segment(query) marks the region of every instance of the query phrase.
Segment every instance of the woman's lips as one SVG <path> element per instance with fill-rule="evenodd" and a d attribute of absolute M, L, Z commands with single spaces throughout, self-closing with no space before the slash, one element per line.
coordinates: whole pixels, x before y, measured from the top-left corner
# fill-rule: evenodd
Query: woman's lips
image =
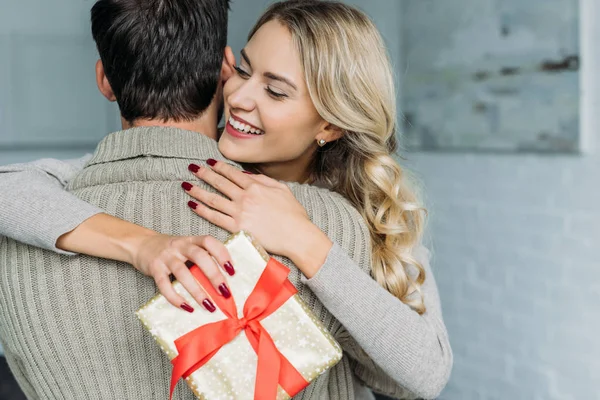
<path fill-rule="evenodd" d="M 258 135 L 249 133 L 245 133 L 238 130 L 233 127 L 228 120 L 225 127 L 225 131 L 230 135 L 237 138 L 244 139 L 248 139 L 261 137 L 263 135 Z"/>
<path fill-rule="evenodd" d="M 238 122 L 242 123 L 251 127 L 258 131 L 262 131 L 262 130 L 245 120 L 237 116 L 232 113 L 230 116 L 232 118 Z"/>

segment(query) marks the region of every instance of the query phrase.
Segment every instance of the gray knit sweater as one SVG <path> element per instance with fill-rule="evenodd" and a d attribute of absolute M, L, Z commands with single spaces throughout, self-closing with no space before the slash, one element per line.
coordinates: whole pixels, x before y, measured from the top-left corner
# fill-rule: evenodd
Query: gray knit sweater
<path fill-rule="evenodd" d="M 167 399 L 171 363 L 136 318 L 134 312 L 157 292 L 153 279 L 142 275 L 126 264 L 82 255 L 70 256 L 31 246 L 0 236 L 0 337 L 11 369 L 29 399 Z M 302 399 L 373 399 L 367 387 L 399 399 L 432 398 L 437 396 L 449 379 L 452 357 L 427 250 L 419 247 L 414 254 L 425 266 L 427 279 L 422 289 L 428 312 L 421 317 L 382 288 L 369 276 L 370 252 L 368 231 L 359 213 L 342 197 L 327 190 L 306 185 L 290 184 L 293 193 L 306 209 L 310 217 L 335 243 L 320 271 L 309 281 L 286 259 L 281 260 L 291 268 L 290 279 L 303 298 L 343 347 L 345 355 L 341 362 L 314 382 L 295 398 Z M 100 210 L 163 233 L 178 235 L 212 235 L 223 241 L 228 233 L 191 213 L 186 206 L 186 194 L 180 188 L 180 182 L 191 178 L 186 165 L 212 158 L 229 162 L 221 156 L 214 141 L 197 133 L 170 128 L 136 128 L 110 135 L 101 142 L 93 157 L 69 184 L 70 194 L 61 188 L 78 167 L 48 160 L 34 164 L 0 168 L 0 234 L 54 250 L 57 238 Z M 184 384 L 179 384 L 173 399 L 193 399 L 192 394 Z"/>

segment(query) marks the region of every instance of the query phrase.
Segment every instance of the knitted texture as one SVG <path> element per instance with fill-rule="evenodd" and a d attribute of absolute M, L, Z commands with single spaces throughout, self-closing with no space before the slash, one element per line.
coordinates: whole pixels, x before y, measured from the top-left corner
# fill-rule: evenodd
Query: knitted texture
<path fill-rule="evenodd" d="M 153 279 L 142 275 L 128 264 L 81 255 L 67 256 L 23 244 L 7 238 L 0 238 L 0 336 L 10 367 L 29 399 L 167 399 L 171 363 L 136 318 L 134 312 L 157 292 Z M 370 245 L 368 229 L 359 213 L 341 196 L 325 189 L 291 183 L 291 189 L 310 217 L 336 244 L 318 275 L 309 280 L 287 259 L 278 258 L 291 269 L 290 279 L 308 305 L 341 344 L 346 354 L 340 363 L 317 379 L 295 398 L 300 399 L 372 399 L 372 394 L 362 384 L 398 398 L 434 397 L 447 382 L 452 359 L 433 278 L 423 287 L 429 312 L 422 318 L 381 288 L 369 277 Z M 233 164 L 221 156 L 214 141 L 200 134 L 171 128 L 137 128 L 112 134 L 103 140 L 87 166 L 70 182 L 69 190 L 80 199 L 113 215 L 163 233 L 175 235 L 211 235 L 222 241 L 230 234 L 196 216 L 186 206 L 188 196 L 180 187 L 181 182 L 192 180 L 187 167 L 192 162 L 201 164 L 210 157 Z M 194 399 L 185 384 L 179 383 L 173 399 Z M 422 255 L 428 273 L 427 257 Z M 193 182 L 211 191 L 201 182 Z"/>
<path fill-rule="evenodd" d="M 86 155 L 80 159 L 67 161 L 52 159 L 43 159 L 28 163 L 0 166 L 0 232 L 0 236 L 7 236 L 38 247 L 47 248 L 62 254 L 73 254 L 56 248 L 55 243 L 59 236 L 74 229 L 84 220 L 103 211 L 98 208 L 81 200 L 63 189 L 66 185 L 83 167 L 92 155 Z M 58 215 L 68 215 L 68 218 L 56 218 Z"/>

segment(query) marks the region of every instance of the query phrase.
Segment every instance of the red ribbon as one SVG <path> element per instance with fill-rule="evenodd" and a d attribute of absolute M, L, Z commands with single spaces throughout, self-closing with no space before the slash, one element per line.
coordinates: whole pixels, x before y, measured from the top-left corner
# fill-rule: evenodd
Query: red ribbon
<path fill-rule="evenodd" d="M 276 260 L 271 258 L 252 292 L 244 304 L 243 317 L 239 318 L 233 298 L 226 299 L 218 293 L 197 266 L 190 268 L 191 272 L 225 315 L 227 319 L 204 325 L 177 339 L 175 343 L 179 355 L 171 361 L 174 366 L 171 379 L 170 400 L 178 380 L 182 377 L 186 378 L 209 361 L 219 350 L 224 345 L 230 342 L 243 330 L 258 357 L 254 400 L 267 400 L 276 399 L 278 384 L 292 397 L 309 384 L 286 358 L 277 349 L 270 335 L 259 322 L 275 311 L 298 291 L 288 280 L 289 269 Z"/>

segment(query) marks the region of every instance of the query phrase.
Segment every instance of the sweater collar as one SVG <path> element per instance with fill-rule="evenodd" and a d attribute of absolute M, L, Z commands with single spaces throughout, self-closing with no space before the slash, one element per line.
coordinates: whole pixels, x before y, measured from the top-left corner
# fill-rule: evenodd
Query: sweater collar
<path fill-rule="evenodd" d="M 227 161 L 220 153 L 216 141 L 200 133 L 171 127 L 138 127 L 112 133 L 102 139 L 87 166 L 140 157 L 156 157 L 190 159 L 201 161 L 211 158 L 216 160 Z"/>

